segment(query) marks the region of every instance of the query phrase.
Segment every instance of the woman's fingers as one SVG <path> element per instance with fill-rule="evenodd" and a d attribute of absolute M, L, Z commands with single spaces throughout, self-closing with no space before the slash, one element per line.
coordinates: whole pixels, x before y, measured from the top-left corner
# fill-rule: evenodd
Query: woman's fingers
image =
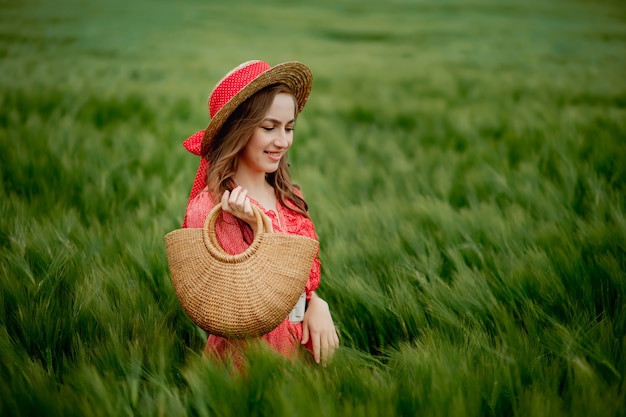
<path fill-rule="evenodd" d="M 221 202 L 222 208 L 222 210 L 229 212 L 230 211 L 229 200 L 230 196 L 230 192 L 227 190 L 223 193 Z"/>
<path fill-rule="evenodd" d="M 312 346 L 313 353 L 314 359 L 317 364 L 319 364 L 321 360 L 320 341 L 320 336 L 317 334 L 313 334 L 311 342 Z"/>
<path fill-rule="evenodd" d="M 329 359 L 333 356 L 334 352 L 339 344 L 337 333 L 333 325 L 332 329 L 317 330 L 313 330 L 306 326 L 303 330 L 303 337 L 302 342 L 305 343 L 310 339 L 311 344 L 311 348 L 315 362 L 324 366 L 328 363 Z"/>
<path fill-rule="evenodd" d="M 253 213 L 250 200 L 249 198 L 246 198 L 244 204 L 244 212 L 250 216 L 253 216 L 254 213 Z"/>
<path fill-rule="evenodd" d="M 323 366 L 325 366 L 327 361 L 327 357 L 328 357 L 330 353 L 328 339 L 328 335 L 323 335 L 325 336 L 321 337 L 320 350 L 321 362 Z"/>
<path fill-rule="evenodd" d="M 301 342 L 301 344 L 305 345 L 309 340 L 309 330 L 308 321 L 304 321 L 303 324 L 303 334 Z"/>
<path fill-rule="evenodd" d="M 254 219 L 254 213 L 251 206 L 250 200 L 247 195 L 249 191 L 241 189 L 241 185 L 230 191 L 225 191 L 222 197 L 222 209 L 246 221 Z"/>
<path fill-rule="evenodd" d="M 237 186 L 231 193 L 230 201 L 231 206 L 234 206 L 238 208 L 238 209 L 242 209 L 246 194 L 247 194 L 247 190 L 243 190 L 240 186 Z"/>
<path fill-rule="evenodd" d="M 244 213 L 249 216 L 253 216 L 253 212 L 250 204 L 250 200 L 247 195 L 249 191 L 245 190 L 241 190 L 237 198 L 236 203 L 237 210 L 242 211 L 240 212 Z"/>
<path fill-rule="evenodd" d="M 303 332 L 302 343 L 310 343 L 311 352 L 316 363 L 324 365 L 328 363 L 339 343 L 338 336 L 327 303 L 323 300 L 313 293 L 309 301 L 303 322 Z"/>
<path fill-rule="evenodd" d="M 322 347 L 322 362 L 324 365 L 328 364 L 339 344 L 338 334 L 337 336 L 336 330 L 333 326 L 329 331 L 326 336 L 326 340 L 327 342 L 325 347 L 326 348 Z"/>
<path fill-rule="evenodd" d="M 312 341 L 314 357 L 316 363 L 326 366 L 329 362 L 338 346 L 338 339 L 335 333 L 322 333 L 313 337 Z"/>
<path fill-rule="evenodd" d="M 257 234 L 256 219 L 251 203 L 250 199 L 247 195 L 247 190 L 244 190 L 239 186 L 231 191 L 226 190 L 222 195 L 221 204 L 224 211 L 229 213 L 249 224 L 254 234 Z"/>
<path fill-rule="evenodd" d="M 237 205 L 238 199 L 240 194 L 240 190 L 238 186 L 237 188 L 233 189 L 231 192 L 229 200 L 229 205 L 231 209 L 233 212 L 240 211 Z"/>

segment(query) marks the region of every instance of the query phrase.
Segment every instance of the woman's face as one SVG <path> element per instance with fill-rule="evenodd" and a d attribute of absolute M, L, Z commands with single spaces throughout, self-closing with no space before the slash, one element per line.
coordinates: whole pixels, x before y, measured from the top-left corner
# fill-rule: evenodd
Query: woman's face
<path fill-rule="evenodd" d="M 253 173 L 260 173 L 264 174 L 274 172 L 279 168 L 279 163 L 293 142 L 293 131 L 295 120 L 295 101 L 292 95 L 287 93 L 279 93 L 275 97 L 268 111 L 259 125 L 255 128 L 251 137 L 239 157 L 239 169 L 244 169 Z"/>

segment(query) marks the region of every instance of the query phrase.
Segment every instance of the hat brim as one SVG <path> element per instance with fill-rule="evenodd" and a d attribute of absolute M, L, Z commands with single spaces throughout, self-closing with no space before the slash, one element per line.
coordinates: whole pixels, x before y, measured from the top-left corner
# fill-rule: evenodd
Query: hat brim
<path fill-rule="evenodd" d="M 201 146 L 204 150 L 206 144 L 211 141 L 220 130 L 228 118 L 234 111 L 241 104 L 255 93 L 268 86 L 280 83 L 287 85 L 291 89 L 298 104 L 296 114 L 300 113 L 304 107 L 310 94 L 312 86 L 312 74 L 309 68 L 305 65 L 296 61 L 292 61 L 279 64 L 262 73 L 250 82 L 229 100 L 214 116 L 205 130 Z"/>

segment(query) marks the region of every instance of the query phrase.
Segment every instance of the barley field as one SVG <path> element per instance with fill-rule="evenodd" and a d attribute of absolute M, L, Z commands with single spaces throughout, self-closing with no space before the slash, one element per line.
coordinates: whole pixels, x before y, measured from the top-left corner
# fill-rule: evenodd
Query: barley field
<path fill-rule="evenodd" d="M 608 0 L 397 0 L 243 1 L 0 0 L 0 416 L 626 416 L 626 4 Z M 198 161 L 181 146 L 183 140 L 209 123 L 206 100 L 215 83 L 231 68 L 251 58 L 276 63 L 298 59 L 311 67 L 315 78 L 312 96 L 298 122 L 290 160 L 294 179 L 304 190 L 320 238 L 323 275 L 319 293 L 329 304 L 343 344 L 330 365 L 319 368 L 306 356 L 288 361 L 259 346 L 250 351 L 243 374 L 207 360 L 203 353 L 206 335 L 185 316 L 172 289 L 162 236 L 180 226 Z"/>

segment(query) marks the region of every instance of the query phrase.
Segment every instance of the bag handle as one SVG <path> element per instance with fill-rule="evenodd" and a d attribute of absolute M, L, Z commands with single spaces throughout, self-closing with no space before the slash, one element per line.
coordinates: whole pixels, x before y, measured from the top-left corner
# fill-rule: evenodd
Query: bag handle
<path fill-rule="evenodd" d="M 203 237 L 205 245 L 210 255 L 214 258 L 223 262 L 238 263 L 254 255 L 261 243 L 263 234 L 268 233 L 272 233 L 272 226 L 270 221 L 260 208 L 253 204 L 251 205 L 257 224 L 257 231 L 251 244 L 244 252 L 233 255 L 228 253 L 221 247 L 217 238 L 215 228 L 217 220 L 223 210 L 221 204 L 217 203 L 208 214 L 203 227 Z"/>

